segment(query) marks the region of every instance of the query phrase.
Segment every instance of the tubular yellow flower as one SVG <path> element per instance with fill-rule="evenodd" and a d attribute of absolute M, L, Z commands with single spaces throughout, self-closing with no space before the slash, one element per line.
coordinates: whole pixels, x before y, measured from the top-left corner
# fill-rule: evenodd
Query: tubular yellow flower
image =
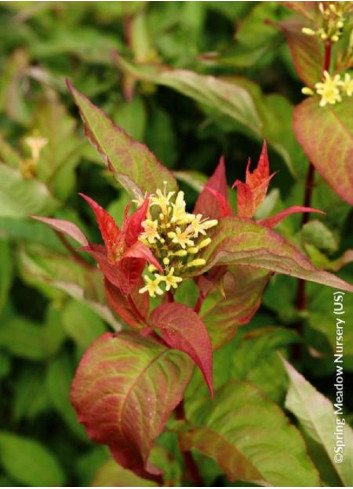
<path fill-rule="evenodd" d="M 195 235 L 197 238 L 199 234 L 207 235 L 206 234 L 206 230 L 211 228 L 218 224 L 218 220 L 213 220 L 203 219 L 203 216 L 200 214 L 197 215 L 193 216 L 188 227 L 188 229 L 192 231 Z"/>
<path fill-rule="evenodd" d="M 187 218 L 187 215 L 185 210 L 186 206 L 186 204 L 184 198 L 184 192 L 180 191 L 179 191 L 177 195 L 176 200 L 174 204 L 172 204 L 173 208 L 173 213 L 172 222 L 178 222 L 176 221 L 186 222 Z"/>
<path fill-rule="evenodd" d="M 320 106 L 324 106 L 327 104 L 334 104 L 341 101 L 340 89 L 341 83 L 340 76 L 338 75 L 331 77 L 329 73 L 326 70 L 324 73 L 324 81 L 315 84 L 316 93 L 321 96 Z"/>
<path fill-rule="evenodd" d="M 164 182 L 164 188 L 162 192 L 160 189 L 157 189 L 156 194 L 151 196 L 150 202 L 150 206 L 159 206 L 162 212 L 162 215 L 168 215 L 169 212 L 168 207 L 170 204 L 170 200 L 176 192 L 172 191 L 167 193 L 166 187 L 168 182 Z"/>
<path fill-rule="evenodd" d="M 190 231 L 187 229 L 183 232 L 180 227 L 176 227 L 175 232 L 168 232 L 168 237 L 172 239 L 172 242 L 178 244 L 184 249 L 188 246 L 192 246 L 194 245 L 194 241 L 190 239 L 191 235 Z"/>
<path fill-rule="evenodd" d="M 343 1 L 341 2 L 319 2 L 319 11 L 321 15 L 321 25 L 315 29 L 304 27 L 302 29 L 302 33 L 309 36 L 315 36 L 324 41 L 329 41 L 333 43 L 337 42 L 341 36 L 344 25 L 344 20 L 345 13 L 352 9 L 351 2 Z"/>
<path fill-rule="evenodd" d="M 158 227 L 158 223 L 155 219 L 155 221 L 148 219 L 147 219 L 142 223 L 142 227 L 144 228 L 144 233 L 142 234 L 142 238 L 144 241 L 148 241 L 150 243 L 154 243 L 156 240 L 160 238 L 160 236 L 157 229 Z"/>
<path fill-rule="evenodd" d="M 182 278 L 177 276 L 174 276 L 174 267 L 171 267 L 168 274 L 164 276 L 159 275 L 157 276 L 161 279 L 160 280 L 165 282 L 165 286 L 167 292 L 168 291 L 173 287 L 175 290 L 178 286 L 178 284 L 182 282 Z"/>
<path fill-rule="evenodd" d="M 39 158 L 41 151 L 48 143 L 48 139 L 38 136 L 34 136 L 30 137 L 26 137 L 24 140 L 28 147 L 30 148 L 32 156 L 32 158 L 36 163 L 39 159 Z"/>
<path fill-rule="evenodd" d="M 211 239 L 209 238 L 207 238 L 203 240 L 198 244 L 198 248 L 201 249 L 206 247 L 211 243 Z"/>
<path fill-rule="evenodd" d="M 188 268 L 193 267 L 198 267 L 203 265 L 206 264 L 206 260 L 201 258 L 193 260 L 187 264 L 187 266 Z"/>
<path fill-rule="evenodd" d="M 147 292 L 153 297 L 176 289 L 186 276 L 190 275 L 190 268 L 200 267 L 205 264 L 205 260 L 198 257 L 200 250 L 208 246 L 211 242 L 211 238 L 207 236 L 207 231 L 218 224 L 217 220 L 205 218 L 200 214 L 196 215 L 186 212 L 186 204 L 184 198 L 184 194 L 181 190 L 175 196 L 175 192 L 167 192 L 165 183 L 163 191 L 159 189 L 150 198 L 150 203 L 146 219 L 142 224 L 143 230 L 139 239 L 147 245 L 163 268 L 164 275 L 158 272 L 156 268 L 148 267 L 149 275 L 144 275 L 145 286 L 140 289 L 141 293 Z"/>
<path fill-rule="evenodd" d="M 154 279 L 152 279 L 147 275 L 144 276 L 145 283 L 146 283 L 145 287 L 141 288 L 138 293 L 143 293 L 147 291 L 151 297 L 155 297 L 157 293 L 157 295 L 163 295 L 163 291 L 159 286 L 160 282 L 161 282 L 160 278 L 161 276 L 157 274 L 156 274 Z"/>
<path fill-rule="evenodd" d="M 315 92 L 310 88 L 308 87 L 303 87 L 301 90 L 301 92 L 305 95 L 311 96 L 314 95 Z"/>
<path fill-rule="evenodd" d="M 200 247 L 197 246 L 193 247 L 187 248 L 187 253 L 192 254 L 197 254 L 199 252 L 199 248 Z"/>

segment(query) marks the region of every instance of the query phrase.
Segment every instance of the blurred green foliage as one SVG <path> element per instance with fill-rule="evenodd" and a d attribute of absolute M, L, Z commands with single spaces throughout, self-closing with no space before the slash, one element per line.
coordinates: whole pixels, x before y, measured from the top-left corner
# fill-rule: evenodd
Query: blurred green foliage
<path fill-rule="evenodd" d="M 49 215 L 74 221 L 94 240 L 99 240 L 92 215 L 77 195 L 79 191 L 87 194 L 109 209 L 119 222 L 128 197 L 107 172 L 103 163 L 84 137 L 82 127 L 65 83 L 67 77 L 134 138 L 146 143 L 163 164 L 178 172 L 190 206 L 196 198 L 195 186 L 212 172 L 221 154 L 225 155 L 229 182 L 243 177 L 248 156 L 257 159 L 264 134 L 244 128 L 234 114 L 211 107 L 202 99 L 195 102 L 180 86 L 173 90 L 148 77 L 140 82 L 117 67 L 116 52 L 134 62 L 165 64 L 203 74 L 215 74 L 230 79 L 241 76 L 243 85 L 252 95 L 269 140 L 271 169 L 280 171 L 271 184 L 273 189 L 260 212 L 264 217 L 287 206 L 301 204 L 307 163 L 291 132 L 292 104 L 301 100 L 300 87 L 284 38 L 274 24 L 292 15 L 278 2 L 0 2 L 0 244 L 0 446 L 1 486 L 21 485 L 30 486 L 90 485 L 101 465 L 109 458 L 105 449 L 90 442 L 78 421 L 68 398 L 75 366 L 91 341 L 117 322 L 104 302 L 104 292 L 92 278 L 93 271 L 69 260 L 70 251 L 50 228 L 28 218 L 32 214 Z M 224 366 L 215 375 L 217 385 L 230 378 L 249 381 L 262 388 L 271 399 L 283 405 L 288 380 L 275 350 L 286 351 L 301 340 L 292 330 L 299 317 L 294 305 L 296 280 L 278 275 L 270 282 L 259 314 L 217 356 L 223 356 Z M 317 263 L 330 264 L 353 244 L 351 230 L 353 217 L 350 207 L 320 180 L 314 192 L 313 206 L 328 212 L 324 224 L 321 219 L 310 222 L 299 232 L 299 218 L 292 217 L 278 227 L 282 234 L 306 250 Z M 330 289 L 310 284 L 311 301 L 303 333 L 306 348 L 300 366 L 308 378 L 329 397 L 333 370 L 332 355 L 333 345 L 332 328 L 325 307 L 329 300 Z M 201 464 L 203 475 L 210 485 L 230 485 L 217 466 Z M 47 143 L 36 160 L 27 141 L 27 137 L 42 137 Z M 346 352 L 347 386 L 352 375 L 353 352 L 351 346 Z M 353 399 L 347 391 L 345 406 L 353 411 Z M 343 277 L 352 282 L 352 266 L 347 266 Z M 189 391 L 200 387 L 197 373 Z M 170 441 L 162 437 L 161 444 L 172 450 Z"/>

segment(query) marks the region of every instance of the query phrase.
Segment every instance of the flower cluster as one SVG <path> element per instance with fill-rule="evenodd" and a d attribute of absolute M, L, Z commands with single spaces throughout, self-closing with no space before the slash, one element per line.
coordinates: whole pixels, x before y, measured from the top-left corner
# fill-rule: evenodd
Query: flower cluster
<path fill-rule="evenodd" d="M 198 257 L 198 253 L 210 244 L 211 240 L 207 235 L 207 230 L 217 225 L 218 220 L 205 218 L 200 214 L 196 215 L 186 212 L 186 205 L 183 192 L 179 191 L 175 197 L 175 192 L 167 192 L 165 181 L 164 191 L 158 189 L 149 199 L 149 206 L 146 218 L 142 223 L 143 231 L 139 238 L 151 251 L 163 268 L 165 274 L 161 275 L 153 264 L 148 267 L 149 274 L 144 275 L 145 287 L 140 289 L 140 294 L 148 291 L 151 297 L 164 294 L 164 292 L 177 288 L 182 281 L 184 276 L 192 269 L 205 264 L 205 260 Z"/>
<path fill-rule="evenodd" d="M 319 9 L 322 19 L 322 25 L 316 30 L 305 27 L 301 30 L 304 34 L 312 36 L 318 36 L 321 40 L 331 42 L 333 43 L 338 41 L 342 33 L 342 30 L 344 26 L 344 15 L 348 10 L 352 8 L 352 2 L 341 2 L 319 2 Z"/>
<path fill-rule="evenodd" d="M 308 87 L 304 87 L 301 92 L 306 95 L 314 95 L 315 93 L 321 96 L 320 105 L 322 107 L 328 104 L 334 104 L 342 101 L 342 95 L 353 96 L 353 80 L 349 73 L 345 73 L 343 80 L 339 74 L 332 76 L 326 71 L 324 73 L 324 80 L 315 84 L 315 91 Z"/>

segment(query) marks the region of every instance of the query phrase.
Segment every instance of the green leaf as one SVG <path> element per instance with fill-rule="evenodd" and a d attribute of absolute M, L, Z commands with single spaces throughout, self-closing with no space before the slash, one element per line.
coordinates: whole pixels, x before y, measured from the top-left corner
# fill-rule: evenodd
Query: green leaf
<path fill-rule="evenodd" d="M 14 401 L 12 407 L 12 418 L 16 424 L 23 420 L 32 420 L 44 412 L 47 411 L 50 406 L 47 393 L 43 387 L 43 370 L 40 365 L 27 365 L 25 370 L 23 369 L 16 378 L 16 381 L 14 385 L 15 395 Z"/>
<path fill-rule="evenodd" d="M 13 280 L 13 273 L 14 275 L 13 267 L 13 263 L 11 251 L 10 246 L 8 242 L 0 239 L 0 278 L 1 276 L 0 285 L 0 313 L 7 300 L 9 291 Z"/>
<path fill-rule="evenodd" d="M 78 422 L 75 412 L 70 401 L 70 391 L 72 380 L 74 376 L 74 367 L 67 353 L 62 353 L 53 359 L 52 359 L 47 368 L 44 382 L 44 386 L 50 401 L 55 410 L 61 417 L 73 433 L 82 441 L 87 441 L 87 437 L 83 428 Z"/>
<path fill-rule="evenodd" d="M 206 265 L 196 273 L 201 274 L 216 265 L 246 265 L 261 268 L 326 285 L 338 289 L 353 291 L 353 286 L 332 274 L 315 268 L 304 254 L 273 231 L 250 220 L 234 216 L 222 219 L 211 235 L 212 241 L 201 256 L 206 260 Z"/>
<path fill-rule="evenodd" d="M 91 486 L 93 480 L 99 469 L 109 458 L 108 452 L 104 446 L 97 445 L 92 449 L 88 452 L 86 452 L 81 456 L 77 460 L 75 466 L 75 472 L 79 479 L 79 483 L 80 487 Z"/>
<path fill-rule="evenodd" d="M 288 374 L 290 381 L 289 389 L 286 400 L 286 406 L 298 419 L 302 428 L 306 435 L 319 444 L 328 457 L 331 468 L 336 472 L 344 486 L 350 487 L 352 483 L 353 451 L 353 431 L 346 422 L 344 426 L 337 424 L 344 418 L 341 416 L 337 416 L 334 411 L 335 409 L 331 402 L 314 388 L 311 384 L 288 363 L 283 358 L 283 362 Z M 334 459 L 335 453 L 335 432 L 341 432 L 338 439 L 342 439 L 342 431 L 345 446 L 343 449 L 343 458 L 340 463 L 336 463 Z"/>
<path fill-rule="evenodd" d="M 23 218 L 23 219 L 7 217 L 0 217 L 0 236 L 12 241 L 37 243 L 43 245 L 48 251 L 48 249 L 59 252 L 66 252 L 65 248 L 53 231 L 48 226 L 44 226 L 38 222 L 34 221 L 33 219 Z"/>
<path fill-rule="evenodd" d="M 181 93 L 202 104 L 207 114 L 211 111 L 231 118 L 234 122 L 236 129 L 258 139 L 265 138 L 282 157 L 292 174 L 296 176 L 300 175 L 305 164 L 304 155 L 293 134 L 291 120 L 293 108 L 286 98 L 276 95 L 264 96 L 259 86 L 247 79 L 236 76 L 222 78 L 198 74 L 188 70 L 175 70 L 170 68 L 153 65 L 148 66 L 134 65 L 119 56 L 118 63 L 122 70 L 139 79 L 146 80 L 160 85 L 167 86 Z"/>
<path fill-rule="evenodd" d="M 297 430 L 290 423 L 279 407 L 267 398 L 256 388 L 247 383 L 239 382 L 232 382 L 220 389 L 216 394 L 212 403 L 202 399 L 191 403 L 187 412 L 187 418 L 197 426 L 182 436 L 184 448 L 195 448 L 216 460 L 231 481 L 239 481 L 252 482 L 262 485 L 268 485 L 289 487 L 312 486 L 320 486 L 318 474 L 307 454 L 304 442 Z"/>
<path fill-rule="evenodd" d="M 59 294 L 60 298 L 64 293 L 84 303 L 96 312 L 101 318 L 109 323 L 115 330 L 119 330 L 121 326 L 115 319 L 110 309 L 107 305 L 102 276 L 100 272 L 95 268 L 88 266 L 84 266 L 67 256 L 48 252 L 39 247 L 29 247 L 26 249 L 22 249 L 19 254 L 19 263 L 22 276 L 29 283 L 41 289 L 45 294 L 56 298 Z"/>
<path fill-rule="evenodd" d="M 301 233 L 303 238 L 305 242 L 310 244 L 321 250 L 326 251 L 332 253 L 338 250 L 338 244 L 336 239 L 331 230 L 326 227 L 321 221 L 316 220 L 312 220 L 303 226 Z"/>
<path fill-rule="evenodd" d="M 89 437 L 95 441 L 108 445 L 114 458 L 124 467 L 130 469 L 138 475 L 150 478 L 159 471 L 147 461 L 154 439 L 161 433 L 170 414 L 183 397 L 185 389 L 190 380 L 192 371 L 192 363 L 183 353 L 172 350 L 149 338 L 143 338 L 136 333 L 123 332 L 116 335 L 106 333 L 94 342 L 81 360 L 73 382 L 71 398 L 80 420 L 86 427 Z"/>
<path fill-rule="evenodd" d="M 0 379 L 4 378 L 11 372 L 12 364 L 11 360 L 11 356 L 3 351 L 0 351 Z"/>
<path fill-rule="evenodd" d="M 162 188 L 165 181 L 169 190 L 177 190 L 176 180 L 171 173 L 157 161 L 156 157 L 150 152 L 146 146 L 134 140 L 129 136 L 120 128 L 113 123 L 102 111 L 94 105 L 82 94 L 69 84 L 69 87 L 76 103 L 79 108 L 85 127 L 86 134 L 93 146 L 97 149 L 112 172 L 114 176 L 127 191 L 135 198 L 141 198 L 147 192 L 155 192 L 157 188 Z"/>
<path fill-rule="evenodd" d="M 53 197 L 46 186 L 42 183 L 33 179 L 29 180 L 25 180 L 22 176 L 19 170 L 0 163 L 0 217 L 15 217 L 17 218 L 26 217 L 32 214 L 39 214 L 44 215 L 52 213 L 58 207 L 58 203 Z"/>
<path fill-rule="evenodd" d="M 338 104 L 320 107 L 318 97 L 310 97 L 295 108 L 294 116 L 294 131 L 299 142 L 310 160 L 320 174 L 339 196 L 349 203 L 353 205 L 353 113 L 351 100 L 346 97 Z"/>
<path fill-rule="evenodd" d="M 257 135 L 261 135 L 261 121 L 253 100 L 251 96 L 247 90 L 241 86 L 231 82 L 210 76 L 200 75 L 194 72 L 185 70 L 168 70 L 162 67 L 152 67 L 146 68 L 134 66 L 121 58 L 119 58 L 117 63 L 125 70 L 138 78 L 147 79 L 157 84 L 163 85 L 178 91 L 204 105 L 215 107 L 224 114 L 230 116 Z"/>
<path fill-rule="evenodd" d="M 322 333 L 327 340 L 331 348 L 325 353 L 333 353 L 336 349 L 336 320 L 332 313 L 334 306 L 334 298 L 332 290 L 320 287 L 314 284 L 310 284 L 308 288 L 309 301 L 310 307 L 308 311 L 308 321 L 310 328 L 314 329 L 317 333 Z M 343 323 L 340 324 L 344 327 L 344 351 L 345 355 L 353 356 L 353 329 L 348 327 L 348 319 L 353 313 L 353 301 L 351 296 L 346 295 L 343 302 L 345 314 L 341 319 L 346 320 L 346 325 Z"/>
<path fill-rule="evenodd" d="M 300 341 L 300 337 L 295 332 L 291 330 L 279 327 L 267 327 L 251 331 L 244 335 L 240 344 L 237 348 L 236 355 L 232 355 L 230 369 L 230 378 L 234 378 L 248 381 L 255 385 L 268 395 L 271 399 L 277 402 L 283 402 L 288 383 L 286 374 L 277 354 L 277 350 L 286 348 Z"/>
<path fill-rule="evenodd" d="M 86 350 L 93 341 L 106 331 L 103 321 L 89 308 L 85 305 L 71 299 L 66 305 L 62 313 L 62 319 L 63 325 L 68 335 L 82 350 Z"/>
<path fill-rule="evenodd" d="M 75 180 L 74 174 L 74 170 L 79 161 L 79 152 L 82 146 L 82 140 L 75 137 L 76 121 L 69 115 L 65 106 L 61 104 L 55 92 L 51 91 L 48 95 L 37 103 L 33 126 L 35 135 L 46 138 L 47 143 L 43 148 L 40 154 L 37 169 L 39 178 L 49 186 L 57 196 L 63 199 L 67 198 L 72 191 Z"/>
<path fill-rule="evenodd" d="M 37 441 L 7 432 L 3 431 L 0 434 L 0 462 L 8 475 L 12 478 L 25 486 L 44 487 L 48 486 L 53 487 L 60 487 L 65 485 L 64 474 L 58 463 L 52 454 Z"/>
<path fill-rule="evenodd" d="M 158 485 L 153 482 L 139 477 L 129 470 L 125 469 L 121 466 L 114 460 L 109 460 L 101 466 L 93 480 L 91 486 L 94 487 L 155 487 Z"/>
<path fill-rule="evenodd" d="M 14 317 L 14 318 L 3 322 L 0 326 L 0 346 L 3 347 L 14 355 L 23 358 L 35 361 L 39 361 L 47 357 L 45 345 L 43 339 L 43 328 L 21 317 Z"/>
<path fill-rule="evenodd" d="M 131 101 L 127 102 L 125 101 L 119 104 L 113 113 L 113 119 L 116 124 L 134 139 L 140 141 L 144 139 L 147 122 L 147 112 L 143 100 L 138 97 L 134 97 Z"/>

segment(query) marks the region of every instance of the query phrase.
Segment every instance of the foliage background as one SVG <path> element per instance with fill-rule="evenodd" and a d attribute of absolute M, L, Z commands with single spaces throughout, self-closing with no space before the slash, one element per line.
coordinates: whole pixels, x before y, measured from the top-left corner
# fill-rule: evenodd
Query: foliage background
<path fill-rule="evenodd" d="M 0 446 L 1 486 L 90 485 L 101 465 L 109 456 L 104 448 L 89 442 L 70 405 L 69 396 L 70 384 L 77 362 L 93 339 L 108 328 L 107 323 L 89 307 L 57 287 L 57 283 L 76 273 L 66 263 L 67 250 L 54 232 L 40 223 L 29 220 L 29 214 L 53 215 L 74 220 L 95 241 L 98 237 L 92 216 L 78 196 L 79 191 L 91 196 L 119 219 L 128 197 L 116 184 L 84 137 L 81 123 L 65 84 L 66 76 L 133 137 L 146 143 L 163 164 L 176 171 L 193 170 L 200 180 L 213 171 L 220 155 L 225 155 L 228 180 L 243 179 L 248 155 L 257 160 L 263 137 L 244 127 L 233 117 L 225 116 L 215 107 L 199 104 L 177 91 L 145 81 L 137 83 L 130 101 L 125 97 L 132 82 L 117 66 L 113 50 L 139 62 L 162 63 L 200 73 L 231 77 L 240 75 L 258 86 L 257 103 L 266 110 L 271 169 L 279 172 L 273 180 L 264 214 L 302 203 L 307 162 L 291 131 L 292 106 L 301 100 L 301 84 L 295 73 L 287 45 L 280 30 L 264 19 L 278 23 L 292 14 L 278 2 L 211 2 L 0 2 L 0 189 Z M 300 347 L 301 353 L 295 365 L 326 397 L 333 397 L 333 372 L 334 324 L 330 317 L 331 290 L 321 286 L 309 284 L 310 306 L 300 319 L 295 307 L 296 280 L 278 275 L 267 288 L 261 308 L 252 322 L 241 330 L 222 352 L 233 378 L 245 379 L 261 387 L 270 398 L 283 405 L 288 381 L 276 353 L 277 348 L 288 353 Z M 306 250 L 319 265 L 325 259 L 334 268 L 334 260 L 353 245 L 351 208 L 318 178 L 312 205 L 328 212 L 323 224 L 308 225 L 300 232 L 300 217 L 293 216 L 280 226 L 281 233 Z M 32 171 L 29 148 L 24 141 L 28 135 L 40 135 L 48 139 L 36 169 Z M 210 485 L 231 485 L 213 462 L 201 465 L 204 479 Z M 352 382 L 353 359 L 352 332 L 346 331 L 345 384 Z M 191 206 L 198 193 L 189 185 L 180 183 Z M 347 389 L 345 403 L 349 420 L 353 411 L 353 396 Z M 353 268 L 349 264 L 340 275 L 353 282 Z M 286 151 L 276 151 L 274 142 L 287 138 Z M 160 442 L 173 451 L 173 440 L 167 434 Z M 170 478 L 177 478 L 178 467 L 169 462 Z M 295 330 L 299 319 L 303 320 L 302 339 Z M 353 311 L 353 302 L 346 300 L 347 315 Z M 215 373 L 216 381 L 226 375 L 223 370 Z M 87 276 L 76 279 L 87 285 Z"/>

